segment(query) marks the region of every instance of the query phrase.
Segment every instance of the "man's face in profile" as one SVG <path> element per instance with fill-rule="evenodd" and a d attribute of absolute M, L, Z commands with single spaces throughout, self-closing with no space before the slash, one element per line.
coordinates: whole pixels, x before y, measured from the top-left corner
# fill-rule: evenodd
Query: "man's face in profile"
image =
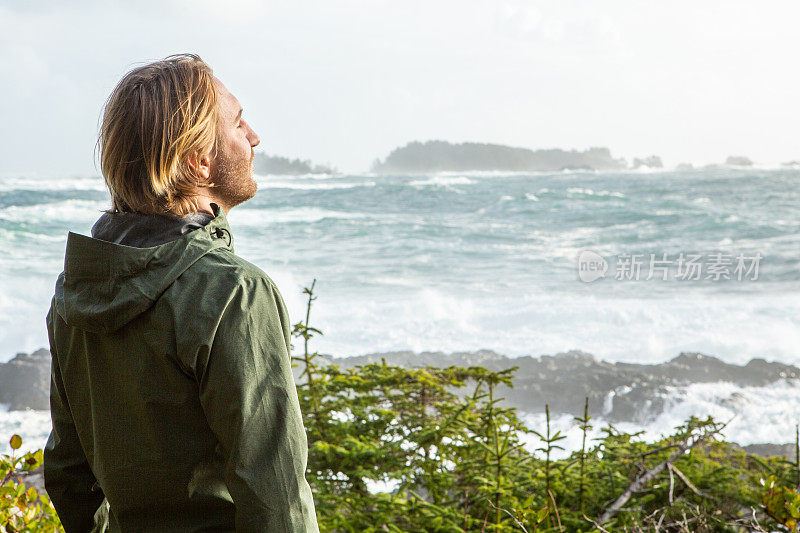
<path fill-rule="evenodd" d="M 217 198 L 229 208 L 233 207 L 251 198 L 256 194 L 257 186 L 253 178 L 253 148 L 261 142 L 256 134 L 242 117 L 242 109 L 239 102 L 216 77 L 214 80 L 218 96 L 217 103 L 219 114 L 219 121 L 217 125 L 216 154 L 212 153 L 209 182 L 214 185 L 212 190 Z"/>

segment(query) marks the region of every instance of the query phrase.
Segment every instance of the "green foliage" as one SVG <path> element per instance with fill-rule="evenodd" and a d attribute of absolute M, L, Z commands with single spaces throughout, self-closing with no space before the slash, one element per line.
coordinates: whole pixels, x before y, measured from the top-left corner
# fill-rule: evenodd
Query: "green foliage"
<path fill-rule="evenodd" d="M 15 452 L 22 447 L 22 438 L 18 435 L 13 435 L 10 440 L 12 455 L 0 455 L 0 533 L 25 532 L 51 532 L 60 531 L 61 525 L 55 510 L 46 494 L 41 494 L 33 487 L 26 487 L 19 477 L 20 472 L 29 472 L 40 468 L 43 463 L 43 453 L 41 449 L 34 452 L 29 452 L 17 457 Z"/>
<path fill-rule="evenodd" d="M 311 305 L 315 297 L 313 284 L 304 290 L 309 302 L 305 319 L 294 326 L 294 336 L 303 340 L 304 354 L 293 358 L 304 370 L 297 388 L 309 441 L 308 479 L 313 491 L 322 531 L 431 531 L 436 532 L 501 531 L 759 531 L 774 530 L 786 524 L 761 501 L 765 490 L 759 480 L 773 476 L 776 484 L 794 482 L 797 472 L 796 463 L 777 458 L 761 459 L 716 438 L 721 425 L 713 420 L 692 418 L 661 439 L 646 443 L 640 434 L 624 433 L 609 425 L 594 443 L 587 442 L 586 434 L 591 427 L 587 399 L 583 417 L 575 419 L 584 434 L 582 449 L 555 461 L 552 456 L 563 436 L 551 429 L 546 406 L 546 425 L 540 432 L 526 428 L 513 408 L 504 407 L 495 392 L 498 384 L 513 385 L 514 368 L 496 372 L 481 367 L 403 368 L 375 362 L 342 371 L 336 364 L 319 364 L 318 353 L 309 351 L 309 340 L 322 332 L 309 326 Z M 596 521 L 641 475 L 673 456 L 683 447 L 687 448 L 637 492 L 603 525 Z M 543 445 L 532 453 L 525 449 L 520 435 L 536 434 Z"/>
<path fill-rule="evenodd" d="M 578 499 L 578 508 L 581 513 L 584 507 L 584 499 L 583 501 L 585 482 L 586 443 L 588 431 L 594 427 L 589 423 L 591 419 L 589 415 L 589 398 L 585 397 L 584 413 L 582 418 L 576 417 L 573 419 L 578 423 L 582 433 L 582 445 L 579 457 L 580 469 Z"/>
<path fill-rule="evenodd" d="M 795 490 L 789 489 L 777 483 L 775 476 L 769 476 L 765 482 L 766 491 L 763 495 L 762 500 L 766 512 L 779 523 L 795 532 L 800 516 L 800 494 Z"/>
<path fill-rule="evenodd" d="M 292 360 L 303 367 L 297 388 L 309 444 L 308 475 L 322 532 L 469 532 L 707 531 L 712 532 L 797 530 L 800 513 L 800 494 L 793 488 L 798 482 L 798 459 L 760 458 L 717 438 L 722 425 L 710 418 L 702 420 L 692 417 L 666 436 L 649 443 L 639 433 L 625 433 L 609 424 L 593 443 L 587 439 L 591 419 L 586 398 L 583 416 L 574 418 L 583 433 L 582 448 L 559 460 L 552 457 L 564 435 L 552 431 L 548 405 L 544 429 L 530 430 L 497 395 L 498 385 L 512 386 L 515 367 L 496 372 L 481 367 L 403 368 L 386 364 L 386 360 L 345 370 L 310 351 L 310 340 L 323 333 L 309 325 L 315 282 L 303 291 L 309 299 L 304 320 L 294 325 L 293 336 L 303 341 L 303 353 Z M 15 435 L 11 440 L 12 455 L 0 456 L 0 533 L 23 531 L 60 531 L 60 522 L 47 496 L 25 486 L 17 474 L 41 467 L 42 450 L 15 457 L 23 442 Z M 522 434 L 535 435 L 543 444 L 531 453 L 523 446 Z"/>

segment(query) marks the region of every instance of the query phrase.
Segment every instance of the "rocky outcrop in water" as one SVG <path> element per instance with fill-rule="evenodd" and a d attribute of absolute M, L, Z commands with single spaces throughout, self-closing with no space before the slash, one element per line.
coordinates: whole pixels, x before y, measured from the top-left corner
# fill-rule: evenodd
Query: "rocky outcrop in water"
<path fill-rule="evenodd" d="M 43 348 L 29 354 L 19 353 L 7 363 L 0 363 L 0 403 L 5 404 L 12 410 L 21 410 L 26 409 L 45 410 L 49 409 L 50 361 L 50 352 Z"/>
<path fill-rule="evenodd" d="M 729 364 L 715 357 L 696 353 L 683 353 L 671 360 L 658 364 L 611 363 L 598 360 L 588 353 L 577 351 L 535 357 L 529 356 L 510 358 L 488 350 L 455 353 L 402 351 L 338 358 L 319 358 L 323 364 L 338 364 L 342 369 L 386 360 L 387 364 L 409 367 L 483 366 L 491 370 L 500 370 L 515 366 L 519 367 L 515 373 L 514 388 L 500 387 L 498 394 L 505 398 L 503 404 L 531 413 L 543 411 L 546 402 L 554 413 L 581 414 L 585 396 L 590 398 L 590 409 L 593 416 L 601 415 L 610 422 L 635 422 L 644 424 L 650 418 L 663 412 L 674 388 L 697 383 L 730 382 L 743 386 L 763 386 L 785 379 L 800 380 L 800 368 L 755 358 L 745 365 Z M 31 354 L 19 353 L 7 363 L 0 365 L 0 403 L 7 404 L 10 409 L 49 409 L 50 355 L 48 350 L 41 349 Z M 297 380 L 302 369 L 299 365 L 293 369 Z"/>
<path fill-rule="evenodd" d="M 766 457 L 782 457 L 792 461 L 795 461 L 796 453 L 795 443 L 778 444 L 766 443 L 760 443 L 743 446 L 742 449 L 748 453 Z"/>
<path fill-rule="evenodd" d="M 483 366 L 494 371 L 516 366 L 520 367 L 515 373 L 514 388 L 501 387 L 498 395 L 505 397 L 504 404 L 526 412 L 542 412 L 546 403 L 554 413 L 581 414 L 585 396 L 590 398 L 590 410 L 593 416 L 601 415 L 610 422 L 629 422 L 646 423 L 648 419 L 661 413 L 670 399 L 670 389 L 697 383 L 732 382 L 742 386 L 762 386 L 784 379 L 800 379 L 800 368 L 755 358 L 743 366 L 726 363 L 717 358 L 697 353 L 683 353 L 669 361 L 657 364 L 610 363 L 598 360 L 588 353 L 577 351 L 536 357 L 526 356 L 511 358 L 486 350 L 475 352 L 445 354 L 441 352 L 400 352 L 378 353 L 346 358 L 337 358 L 330 361 L 344 368 L 372 362 L 380 363 L 383 357 L 387 363 L 407 367 L 438 366 Z"/>

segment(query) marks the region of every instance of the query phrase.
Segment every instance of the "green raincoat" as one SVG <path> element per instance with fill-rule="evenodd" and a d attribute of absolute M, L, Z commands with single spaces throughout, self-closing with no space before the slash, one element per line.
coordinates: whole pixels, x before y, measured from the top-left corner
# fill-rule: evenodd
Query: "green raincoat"
<path fill-rule="evenodd" d="M 151 247 L 133 247 L 69 232 L 64 271 L 59 277 L 46 321 L 52 355 L 51 411 L 53 428 L 44 452 L 45 486 L 67 532 L 91 530 L 105 509 L 109 531 L 247 531 L 302 532 L 318 530 L 311 490 L 306 480 L 307 442 L 292 374 L 289 350 L 290 324 L 285 305 L 274 283 L 261 269 L 234 255 L 230 228 L 221 210 L 214 204 L 215 217 L 206 224 L 171 241 Z"/>

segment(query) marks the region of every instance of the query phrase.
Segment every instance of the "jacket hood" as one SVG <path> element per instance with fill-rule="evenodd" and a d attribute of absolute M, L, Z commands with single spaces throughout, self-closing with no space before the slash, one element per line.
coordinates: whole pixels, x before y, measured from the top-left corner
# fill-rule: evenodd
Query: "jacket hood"
<path fill-rule="evenodd" d="M 57 279 L 54 299 L 57 312 L 68 325 L 81 329 L 101 333 L 110 333 L 118 330 L 149 309 L 174 280 L 206 254 L 220 247 L 233 252 L 232 234 L 224 214 L 218 204 L 211 204 L 215 216 L 197 213 L 183 217 L 118 213 L 102 215 L 92 229 L 92 237 L 68 232 L 64 270 Z"/>
<path fill-rule="evenodd" d="M 119 212 L 117 213 L 105 213 L 96 221 L 91 231 L 91 236 L 97 239 L 140 248 L 156 246 L 179 238 L 189 232 L 203 227 L 215 217 L 203 212 L 194 213 L 181 217 L 165 215 L 145 215 L 137 213 Z"/>

